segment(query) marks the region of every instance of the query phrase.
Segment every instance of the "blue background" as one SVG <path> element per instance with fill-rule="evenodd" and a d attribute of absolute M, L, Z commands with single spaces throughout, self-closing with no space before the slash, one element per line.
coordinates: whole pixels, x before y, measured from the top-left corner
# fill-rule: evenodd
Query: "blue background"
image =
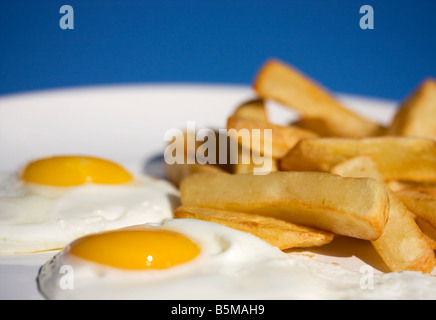
<path fill-rule="evenodd" d="M 75 86 L 128 83 L 171 82 L 250 84 L 259 68 L 268 57 L 277 57 L 292 64 L 334 91 L 400 100 L 426 77 L 436 75 L 436 1 L 428 0 L 378 0 L 279 0 L 271 1 L 249 0 L 225 0 L 209 1 L 205 0 L 149 1 L 49 0 L 35 1 L 11 0 L 0 4 L 0 95 L 35 90 Z M 363 30 L 359 27 L 360 7 L 366 4 L 373 6 L 375 15 L 375 30 Z M 74 8 L 74 30 L 63 30 L 59 27 L 60 7 L 66 3 Z"/>

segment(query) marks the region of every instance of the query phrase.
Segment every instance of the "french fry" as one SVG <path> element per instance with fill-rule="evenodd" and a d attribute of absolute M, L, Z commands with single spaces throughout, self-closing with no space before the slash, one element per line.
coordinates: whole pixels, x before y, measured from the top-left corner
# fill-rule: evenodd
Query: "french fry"
<path fill-rule="evenodd" d="M 436 260 L 433 248 L 415 221 L 414 216 L 394 193 L 389 190 L 389 195 L 390 207 L 388 220 L 382 235 L 377 239 L 371 242 L 375 249 L 389 268 L 393 271 L 419 271 L 427 273 L 431 272 L 436 265 Z M 379 173 L 377 163 L 368 157 L 356 157 L 334 167 L 332 172 L 345 177 L 368 177 L 383 181 L 383 176 Z"/>
<path fill-rule="evenodd" d="M 266 216 L 237 212 L 217 210 L 208 208 L 191 207 L 181 206 L 175 210 L 174 217 L 179 218 L 198 219 L 220 224 L 242 231 L 250 233 L 279 248 L 282 250 L 291 248 L 302 247 L 322 246 L 332 241 L 334 236 L 333 233 L 323 231 L 312 228 L 296 225 L 289 222 Z"/>
<path fill-rule="evenodd" d="M 330 172 L 334 166 L 348 159 L 358 156 L 365 155 L 369 156 L 376 161 L 385 180 L 406 180 L 422 182 L 432 182 L 436 181 L 436 142 L 429 139 L 405 137 L 377 137 L 373 138 L 356 139 L 338 138 L 328 138 L 308 139 L 302 140 L 284 156 L 280 163 L 281 170 L 305 171 L 319 171 Z"/>
<path fill-rule="evenodd" d="M 311 131 L 317 134 L 321 137 L 332 137 L 336 136 L 336 133 L 329 128 L 328 124 L 326 124 L 326 121 L 321 118 L 315 118 L 303 117 L 293 122 L 292 125 L 297 127 Z"/>
<path fill-rule="evenodd" d="M 253 86 L 255 90 L 261 98 L 275 100 L 300 113 L 302 117 L 322 119 L 330 132 L 339 137 L 352 137 L 356 138 L 379 135 L 383 130 L 382 126 L 361 116 L 345 107 L 330 93 L 327 90 L 292 67 L 278 60 L 269 60 L 263 66 L 256 77 Z"/>
<path fill-rule="evenodd" d="M 329 173 L 307 172 L 272 172 L 267 175 L 250 175 L 200 174 L 189 176 L 182 181 L 180 188 L 182 205 L 257 214 L 278 218 L 293 223 L 317 228 L 335 233 L 368 240 L 376 240 L 382 233 L 388 217 L 389 205 L 388 195 L 383 185 L 373 179 L 365 179 L 343 178 Z"/>
<path fill-rule="evenodd" d="M 376 240 L 372 242 L 373 246 L 392 271 L 420 271 L 425 273 L 429 273 L 436 267 L 436 261 L 433 249 L 416 223 L 413 215 L 406 207 L 400 199 L 390 192 L 390 204 L 389 219 L 382 235 Z"/>
<path fill-rule="evenodd" d="M 405 181 L 391 180 L 387 182 L 387 183 L 391 190 L 395 192 L 404 189 L 412 189 L 419 190 L 423 192 L 426 192 L 436 197 L 436 183 L 420 183 L 422 182 Z"/>
<path fill-rule="evenodd" d="M 228 119 L 227 129 L 235 129 L 233 130 L 228 130 L 228 136 L 238 142 L 238 159 L 237 163 L 233 164 L 232 173 L 252 173 L 257 172 L 262 168 L 267 172 L 278 171 L 278 158 L 284 155 L 300 138 L 313 137 L 317 135 L 307 130 L 296 128 L 290 128 L 276 125 L 269 123 L 265 104 L 262 99 L 254 99 L 245 102 L 238 106 L 234 112 Z M 272 129 L 272 137 L 267 137 L 267 141 L 265 141 L 264 129 Z M 266 155 L 264 147 L 266 143 L 271 145 L 272 154 Z M 262 156 L 262 161 L 255 161 L 253 155 L 253 151 Z M 259 136 L 252 134 L 254 129 L 258 130 L 260 134 Z M 247 139 L 243 139 L 244 135 L 241 130 L 247 133 Z M 249 158 L 249 162 L 242 161 Z"/>
<path fill-rule="evenodd" d="M 195 140 L 195 145 L 188 145 L 187 140 L 188 134 L 185 130 L 181 135 L 182 136 L 177 138 L 175 142 L 180 144 L 179 148 L 183 149 L 184 155 L 183 163 L 179 163 L 169 164 L 165 161 L 165 171 L 167 179 L 178 187 L 180 183 L 186 176 L 193 174 L 202 172 L 231 173 L 232 168 L 230 163 L 228 162 L 222 165 L 216 164 L 201 164 L 196 161 L 196 152 L 201 144 L 201 143 Z M 216 159 L 215 163 L 219 163 L 218 159 L 219 155 L 219 145 L 215 150 L 210 151 L 216 153 L 212 156 Z M 218 142 L 218 131 L 214 131 Z M 192 163 L 188 163 L 188 158 L 193 159 Z"/>
<path fill-rule="evenodd" d="M 436 139 L 436 79 L 429 78 L 424 81 L 402 104 L 396 114 L 388 131 L 389 136 L 390 135 L 422 137 L 432 139 Z"/>
<path fill-rule="evenodd" d="M 185 164 L 176 164 L 170 165 L 166 164 L 165 169 L 166 167 L 166 173 L 167 179 L 175 185 L 179 186 L 182 180 L 186 177 L 192 174 L 199 173 L 209 173 L 207 172 L 216 173 L 227 174 L 227 172 L 222 169 L 218 166 L 209 164 L 201 164 L 197 163 L 193 164 L 189 164 L 183 163 Z"/>
<path fill-rule="evenodd" d="M 277 159 L 282 157 L 303 138 L 313 138 L 318 136 L 314 133 L 307 130 L 292 126 L 282 126 L 259 120 L 255 120 L 239 117 L 232 116 L 228 118 L 227 126 L 228 133 L 231 138 L 236 140 L 246 149 L 254 150 L 260 154 L 266 155 L 268 153 L 264 148 L 265 145 L 271 145 L 271 157 Z M 265 129 L 270 129 L 272 133 L 271 137 L 267 137 L 263 134 Z M 253 129 L 259 130 L 259 135 L 257 136 L 253 134 Z M 247 138 L 244 138 L 243 132 L 247 133 Z M 246 131 L 240 131 L 244 129 Z"/>
<path fill-rule="evenodd" d="M 431 225 L 430 223 L 423 219 L 415 216 L 415 220 L 417 224 L 423 233 L 426 237 L 427 241 L 432 249 L 436 251 L 436 228 Z"/>
<path fill-rule="evenodd" d="M 265 173 L 269 173 L 274 171 L 278 171 L 278 160 L 271 157 L 263 157 L 261 163 L 255 163 L 251 155 L 251 151 L 239 145 L 238 152 L 238 161 L 233 167 L 232 173 L 237 174 L 246 174 L 251 173 L 251 174 L 255 173 L 257 174 L 261 172 Z M 245 157 L 249 158 L 249 163 L 245 163 L 241 160 L 244 159 L 244 153 L 246 153 Z"/>
<path fill-rule="evenodd" d="M 386 182 L 389 188 L 394 192 L 398 191 L 399 190 L 403 189 L 410 186 L 410 184 L 409 182 L 405 182 L 396 180 L 391 180 Z"/>
<path fill-rule="evenodd" d="M 260 170 L 264 170 L 265 173 L 278 170 L 278 161 L 269 157 L 263 157 L 263 161 L 259 161 L 259 163 L 255 163 L 252 154 L 251 149 L 245 147 L 241 145 L 238 145 L 238 161 L 232 165 L 232 173 L 240 174 L 241 173 L 256 173 Z M 255 121 L 268 122 L 268 116 L 264 100 L 258 98 L 244 102 L 236 108 L 231 117 Z M 248 162 L 244 162 L 245 158 L 249 160 Z"/>
<path fill-rule="evenodd" d="M 377 164 L 371 157 L 367 156 L 361 156 L 353 158 L 340 163 L 332 168 L 331 172 L 345 177 L 362 178 L 372 178 L 381 182 L 383 182 L 383 177 L 380 172 Z"/>
<path fill-rule="evenodd" d="M 235 111 L 234 110 L 233 116 L 241 118 L 243 118 L 260 121 L 268 121 L 268 115 L 267 113 L 265 104 L 263 99 L 254 99 L 245 102 L 238 106 Z"/>
<path fill-rule="evenodd" d="M 429 222 L 432 226 L 436 228 L 436 196 L 430 193 L 425 191 L 425 189 L 415 188 L 407 188 L 396 191 L 396 195 L 401 199 L 408 209 L 412 212 L 417 216 Z"/>

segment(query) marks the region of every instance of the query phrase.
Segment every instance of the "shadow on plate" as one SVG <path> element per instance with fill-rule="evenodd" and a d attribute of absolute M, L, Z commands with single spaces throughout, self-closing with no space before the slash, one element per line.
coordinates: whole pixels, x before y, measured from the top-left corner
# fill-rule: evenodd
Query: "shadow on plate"
<path fill-rule="evenodd" d="M 150 176 L 155 178 L 167 180 L 165 169 L 164 154 L 158 154 L 154 156 L 147 159 L 144 164 L 143 169 L 143 173 Z M 181 205 L 180 198 L 169 193 L 167 196 L 173 211 L 179 206 Z"/>
<path fill-rule="evenodd" d="M 369 241 L 349 237 L 336 235 L 332 242 L 326 245 L 319 247 L 314 247 L 309 250 L 312 253 L 326 256 L 342 258 L 352 257 L 354 256 L 374 268 L 382 272 L 389 272 L 389 269 Z M 288 250 L 285 252 L 304 252 L 309 251 L 306 249 L 295 249 Z"/>
<path fill-rule="evenodd" d="M 157 178 L 162 179 L 166 179 L 165 165 L 163 152 L 162 154 L 158 154 L 151 157 L 146 160 L 144 164 L 143 169 L 144 174 Z"/>

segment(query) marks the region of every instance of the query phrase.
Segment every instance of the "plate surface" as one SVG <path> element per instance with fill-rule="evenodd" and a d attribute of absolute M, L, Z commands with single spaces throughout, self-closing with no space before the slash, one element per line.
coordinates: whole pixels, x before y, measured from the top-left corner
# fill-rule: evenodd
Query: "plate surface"
<path fill-rule="evenodd" d="M 185 128 L 188 121 L 195 121 L 196 128 L 206 127 L 225 128 L 227 118 L 238 104 L 255 96 L 250 87 L 240 86 L 212 85 L 149 85 L 92 87 L 40 92 L 6 96 L 0 99 L 0 172 L 14 172 L 33 159 L 58 154 L 85 154 L 107 158 L 120 163 L 135 172 L 140 172 L 162 177 L 162 157 L 165 143 L 164 135 L 167 130 L 177 128 Z M 0 299 L 43 299 L 37 290 L 35 280 L 40 266 L 51 257 L 54 253 L 42 253 L 32 255 L 0 256 Z M 323 260 L 338 263 L 346 268 L 357 271 L 368 262 L 382 273 L 384 267 L 374 260 L 372 249 L 366 243 L 356 240 L 353 246 L 361 246 L 358 257 L 342 239 L 338 238 L 332 244 L 313 252 L 304 252 L 291 253 L 310 256 Z M 370 118 L 388 124 L 396 108 L 396 102 L 346 95 L 338 95 L 339 99 L 352 109 Z M 295 118 L 295 114 L 288 109 L 273 103 L 268 103 L 268 112 L 273 123 L 286 124 Z"/>

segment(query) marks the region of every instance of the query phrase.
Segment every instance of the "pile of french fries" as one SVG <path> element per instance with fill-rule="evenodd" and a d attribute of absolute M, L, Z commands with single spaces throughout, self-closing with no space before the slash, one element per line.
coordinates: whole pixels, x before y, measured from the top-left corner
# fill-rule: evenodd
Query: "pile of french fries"
<path fill-rule="evenodd" d="M 436 145 L 436 81 L 428 78 L 403 102 L 389 126 L 385 127 L 350 110 L 324 88 L 293 67 L 278 60 L 268 60 L 255 77 L 253 87 L 258 96 L 238 106 L 228 118 L 227 129 L 272 129 L 271 173 L 264 175 L 253 174 L 256 163 L 227 165 L 197 164 L 183 164 L 167 165 L 169 179 L 180 188 L 182 205 L 175 211 L 175 218 L 194 218 L 213 222 L 251 233 L 282 249 L 315 247 L 330 243 L 338 235 L 368 240 L 391 271 L 419 271 L 430 274 L 436 265 Z M 287 127 L 271 123 L 266 109 L 266 100 L 275 101 L 299 114 L 299 119 Z M 250 151 L 254 144 L 239 141 L 239 154 Z"/>

